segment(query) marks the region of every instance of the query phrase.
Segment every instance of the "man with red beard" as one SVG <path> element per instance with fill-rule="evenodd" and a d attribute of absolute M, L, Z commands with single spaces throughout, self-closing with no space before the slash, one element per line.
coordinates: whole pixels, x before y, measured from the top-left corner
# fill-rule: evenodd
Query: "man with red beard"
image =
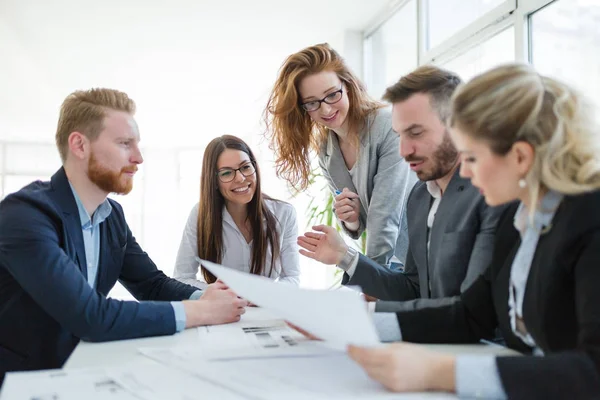
<path fill-rule="evenodd" d="M 48 182 L 37 181 L 6 197 L 0 204 L 0 384 L 7 371 L 58 368 L 62 366 L 80 340 L 103 341 L 172 334 L 189 327 L 238 321 L 247 304 L 220 282 L 210 285 L 203 292 L 164 275 L 139 246 L 128 227 L 121 207 L 116 201 L 107 198 L 109 193 L 128 194 L 132 188 L 134 175 L 143 159 L 138 146 L 140 137 L 134 118 L 135 104 L 125 93 L 107 89 L 94 89 L 87 91 L 77 91 L 67 97 L 61 108 L 56 137 L 56 141 L 63 165 Z M 118 280 L 140 301 L 121 301 L 105 297 Z"/>

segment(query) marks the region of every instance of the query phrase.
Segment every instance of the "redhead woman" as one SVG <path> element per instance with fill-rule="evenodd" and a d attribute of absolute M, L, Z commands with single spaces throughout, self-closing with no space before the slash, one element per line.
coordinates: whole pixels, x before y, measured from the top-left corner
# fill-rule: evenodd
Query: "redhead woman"
<path fill-rule="evenodd" d="M 201 176 L 200 202 L 192 209 L 188 219 L 178 253 L 173 277 L 183 282 L 202 288 L 215 281 L 215 277 L 203 267 L 201 280 L 197 277 L 199 266 L 197 257 L 253 274 L 266 276 L 279 281 L 299 285 L 299 256 L 296 242 L 297 234 L 296 212 L 289 203 L 273 199 L 261 192 L 260 172 L 254 155 L 246 143 L 235 136 L 226 135 L 214 139 L 209 143 L 204 153 Z"/>
<path fill-rule="evenodd" d="M 289 56 L 282 66 L 264 112 L 272 147 L 275 153 L 277 173 L 298 190 L 305 190 L 309 184 L 311 168 L 311 151 L 316 152 L 321 170 L 335 196 L 334 211 L 343 229 L 352 239 L 358 239 L 366 229 L 367 235 L 366 254 L 380 264 L 388 266 L 391 262 L 404 263 L 408 243 L 405 208 L 408 195 L 417 179 L 399 153 L 398 135 L 392 130 L 391 113 L 382 104 L 370 98 L 363 84 L 351 71 L 339 54 L 326 43 L 309 47 Z"/>

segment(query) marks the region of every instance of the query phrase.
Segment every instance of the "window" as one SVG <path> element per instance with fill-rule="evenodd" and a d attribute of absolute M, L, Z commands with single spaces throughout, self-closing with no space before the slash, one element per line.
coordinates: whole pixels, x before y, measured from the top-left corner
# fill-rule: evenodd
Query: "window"
<path fill-rule="evenodd" d="M 34 181 L 39 180 L 47 181 L 50 177 L 46 176 L 21 175 L 4 175 L 4 191 L 6 195 L 17 191 Z"/>
<path fill-rule="evenodd" d="M 476 75 L 498 65 L 514 61 L 515 57 L 515 31 L 513 26 L 501 32 L 484 42 L 466 51 L 443 65 L 443 67 L 459 74 L 463 80 L 467 81 Z"/>
<path fill-rule="evenodd" d="M 531 48 L 531 56 L 532 62 L 540 73 L 558 78 L 580 90 L 600 108 L 600 3 L 596 0 L 559 0 L 548 5 L 530 16 Z"/>
<path fill-rule="evenodd" d="M 6 148 L 5 173 L 14 174 L 42 175 L 46 181 L 56 170 L 60 169 L 61 163 L 58 151 L 54 145 L 46 144 L 7 143 Z"/>
<path fill-rule="evenodd" d="M 411 0 L 375 31 L 365 40 L 365 81 L 371 94 L 377 99 L 381 98 L 386 88 L 394 83 L 403 75 L 416 68 L 418 54 L 416 37 L 417 33 L 417 25 L 416 0 Z"/>
<path fill-rule="evenodd" d="M 61 164 L 59 156 L 55 146 L 50 144 L 6 143 L 0 143 L 0 175 L 2 178 L 2 197 L 19 190 L 23 187 L 36 180 L 48 181 L 52 175 L 59 168 Z"/>
<path fill-rule="evenodd" d="M 199 200 L 200 192 L 200 178 L 202 166 L 203 152 L 200 148 L 196 150 L 188 150 L 182 151 L 178 154 L 179 172 L 179 194 L 178 198 L 179 210 L 179 219 L 185 224 L 191 210 Z"/>
<path fill-rule="evenodd" d="M 436 46 L 482 16 L 489 11 L 502 4 L 505 0 L 426 0 L 428 12 L 428 39 L 427 48 L 430 49 Z"/>

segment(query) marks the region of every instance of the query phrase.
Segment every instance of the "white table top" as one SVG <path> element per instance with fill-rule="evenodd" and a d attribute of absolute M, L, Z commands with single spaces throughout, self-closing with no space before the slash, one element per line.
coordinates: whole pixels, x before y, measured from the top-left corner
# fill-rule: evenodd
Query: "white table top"
<path fill-rule="evenodd" d="M 192 346 L 200 340 L 196 329 L 188 329 L 174 335 L 125 340 L 101 343 L 81 342 L 67 361 L 64 368 L 75 368 L 117 365 L 131 361 L 135 358 L 147 359 L 138 353 L 137 349 L 141 347 L 167 347 Z M 465 345 L 427 344 L 426 347 L 433 350 L 457 354 L 481 354 L 514 355 L 518 353 L 510 349 L 498 346 L 481 344 Z M 278 318 L 267 310 L 260 308 L 248 308 L 241 321 L 235 324 L 241 324 L 242 322 L 271 320 Z"/>
<path fill-rule="evenodd" d="M 363 370 L 342 353 L 314 357 L 308 356 L 294 357 L 238 358 L 240 347 L 235 347 L 236 359 L 219 362 L 207 362 L 205 348 L 214 349 L 219 357 L 228 351 L 220 346 L 238 345 L 239 336 L 227 336 L 233 332 L 245 337 L 246 331 L 262 326 L 281 326 L 281 320 L 267 310 L 259 308 L 249 308 L 240 322 L 231 325 L 190 329 L 175 335 L 100 343 L 81 342 L 65 365 L 65 374 L 57 374 L 55 370 L 10 374 L 0 396 L 2 400 L 38 398 L 39 393 L 54 393 L 59 390 L 65 399 L 105 399 L 106 390 L 113 390 L 109 394 L 118 396 L 126 394 L 120 386 L 113 388 L 106 386 L 109 371 L 120 374 L 118 379 L 137 384 L 136 389 L 131 388 L 127 398 L 170 398 L 187 399 L 191 396 L 236 399 L 258 396 L 273 399 L 285 398 L 304 399 L 308 393 L 315 399 L 354 398 L 379 400 L 418 399 L 456 399 L 456 396 L 446 393 L 391 393 L 365 375 Z M 519 353 L 498 346 L 478 344 L 474 345 L 426 345 L 429 349 L 456 354 L 481 354 L 514 355 Z M 156 358 L 157 354 L 175 354 L 188 360 L 187 364 L 164 362 L 162 357 Z M 288 330 L 284 335 L 292 340 L 303 340 L 299 334 Z M 140 354 L 140 348 L 155 348 L 143 350 L 151 356 Z M 216 346 L 212 341 L 216 338 L 221 345 Z M 31 378 L 37 383 L 31 386 Z"/>

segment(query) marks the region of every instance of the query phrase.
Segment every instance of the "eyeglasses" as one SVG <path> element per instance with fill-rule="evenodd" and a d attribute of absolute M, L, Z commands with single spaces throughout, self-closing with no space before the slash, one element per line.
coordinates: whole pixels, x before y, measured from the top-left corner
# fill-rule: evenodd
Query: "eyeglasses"
<path fill-rule="evenodd" d="M 329 94 L 320 100 L 315 100 L 306 102 L 299 105 L 306 111 L 310 112 L 318 110 L 323 102 L 327 104 L 334 104 L 338 102 L 342 99 L 343 85 L 340 89 L 333 92 Z"/>
<path fill-rule="evenodd" d="M 217 174 L 218 177 L 221 182 L 226 183 L 230 182 L 234 180 L 237 172 L 238 171 L 245 177 L 251 176 L 255 173 L 255 169 L 254 165 L 250 163 L 251 164 L 246 164 L 236 169 L 228 168 L 224 168 L 218 171 Z"/>

